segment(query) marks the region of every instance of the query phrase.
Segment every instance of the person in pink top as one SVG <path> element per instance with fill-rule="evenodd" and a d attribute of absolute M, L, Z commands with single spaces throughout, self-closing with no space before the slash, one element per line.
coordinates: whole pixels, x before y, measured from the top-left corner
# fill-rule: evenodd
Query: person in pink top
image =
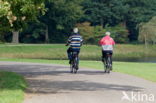
<path fill-rule="evenodd" d="M 107 35 L 105 36 L 99 41 L 99 45 L 102 46 L 102 60 L 104 63 L 104 60 L 107 54 L 109 53 L 111 56 L 111 65 L 112 63 L 112 59 L 113 51 L 113 47 L 115 44 L 115 40 L 114 42 L 113 38 L 110 37 L 110 34 L 112 33 L 108 32 L 104 33 Z"/>

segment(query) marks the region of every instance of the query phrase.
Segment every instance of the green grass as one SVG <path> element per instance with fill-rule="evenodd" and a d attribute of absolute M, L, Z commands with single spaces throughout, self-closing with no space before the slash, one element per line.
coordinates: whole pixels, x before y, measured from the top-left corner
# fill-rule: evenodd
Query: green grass
<path fill-rule="evenodd" d="M 115 72 L 119 72 L 132 75 L 143 78 L 147 80 L 149 80 L 155 82 L 156 82 L 156 63 L 138 63 L 130 62 L 132 63 L 126 62 L 114 62 L 114 70 Z M 9 61 L 24 62 L 41 63 L 55 64 L 59 64 L 68 65 L 68 61 L 66 60 L 49 60 L 33 59 L 3 59 L 3 61 Z M 103 66 L 102 62 L 98 61 L 87 61 L 81 60 L 80 63 L 80 67 L 84 67 L 96 69 L 101 70 L 103 70 Z"/>
<path fill-rule="evenodd" d="M 53 59 L 58 60 L 67 59 L 66 53 L 67 47 L 63 44 L 21 44 L 17 45 L 5 44 L 1 44 L 0 47 L 0 58 L 19 58 L 36 59 Z M 155 54 L 156 49 L 156 45 L 150 46 L 148 47 L 150 48 L 145 48 L 144 45 L 128 45 L 130 44 L 123 45 L 119 44 L 115 46 L 114 53 L 114 58 L 117 59 L 123 60 L 126 59 L 136 59 L 146 57 L 155 57 L 156 59 L 156 52 Z M 83 45 L 81 49 L 80 58 L 84 60 L 100 60 L 101 54 L 101 47 L 94 45 Z"/>
<path fill-rule="evenodd" d="M 59 64 L 68 65 L 67 57 L 66 55 L 66 51 L 68 47 L 64 46 L 64 44 L 37 44 L 39 45 L 33 44 L 21 44 L 17 45 L 7 44 L 0 44 L 0 61 L 10 61 L 25 62 L 42 63 L 55 64 Z M 0 71 L 0 103 L 21 103 L 24 97 L 24 89 L 27 87 L 23 77 L 14 73 L 8 72 L 4 72 Z M 114 65 L 114 71 L 128 74 L 143 78 L 151 81 L 156 82 L 156 64 L 152 63 L 137 63 L 119 62 L 115 62 Z M 137 58 L 148 57 L 148 58 L 152 57 L 156 58 L 156 52 L 155 54 L 156 49 L 156 45 L 150 46 L 147 48 L 144 47 L 144 45 L 116 45 L 115 47 L 114 58 L 119 59 L 133 59 Z M 100 60 L 101 56 L 101 48 L 95 45 L 84 45 L 81 49 L 80 58 L 80 67 L 84 67 L 96 69 L 101 70 L 103 70 L 103 64 L 99 61 L 83 61 L 86 60 Z M 19 59 L 14 59 L 17 58 Z"/>
<path fill-rule="evenodd" d="M 22 76 L 15 73 L 9 72 L 0 71 L 0 103 L 22 103 L 24 98 L 24 90 L 27 86 L 25 81 L 23 77 Z"/>

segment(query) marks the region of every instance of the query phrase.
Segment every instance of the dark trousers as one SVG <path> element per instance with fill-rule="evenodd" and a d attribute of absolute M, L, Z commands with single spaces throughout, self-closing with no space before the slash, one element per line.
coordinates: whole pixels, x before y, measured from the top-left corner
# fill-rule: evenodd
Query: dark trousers
<path fill-rule="evenodd" d="M 102 49 L 102 60 L 104 58 L 105 60 L 108 54 L 110 55 L 111 63 L 112 65 L 112 59 L 113 51 L 103 51 Z"/>
<path fill-rule="evenodd" d="M 77 52 L 77 55 L 79 55 L 80 50 L 75 50 L 69 47 L 67 50 L 68 59 L 71 60 L 72 58 L 72 52 Z"/>

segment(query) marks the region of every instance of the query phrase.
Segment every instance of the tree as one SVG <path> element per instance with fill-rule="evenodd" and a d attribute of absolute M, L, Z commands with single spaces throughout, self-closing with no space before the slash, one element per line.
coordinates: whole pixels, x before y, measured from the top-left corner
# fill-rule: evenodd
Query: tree
<path fill-rule="evenodd" d="M 148 22 L 152 17 L 156 15 L 156 10 L 155 6 L 156 4 L 156 0 L 122 0 L 124 1 L 124 5 L 127 5 L 129 7 L 128 12 L 129 13 L 125 16 L 126 18 L 125 17 L 126 24 L 128 28 L 130 33 L 129 37 L 131 41 L 138 40 L 138 32 L 139 28 L 138 28 L 140 23 L 144 22 Z"/>
<path fill-rule="evenodd" d="M 7 23 L 10 24 L 10 28 L 13 34 L 12 43 L 18 43 L 19 41 L 19 33 L 22 29 L 27 23 L 28 21 L 37 20 L 37 18 L 40 14 L 44 14 L 45 10 L 46 10 L 44 6 L 43 0 L 4 0 L 2 1 L 2 0 L 0 1 L 1 3 L 0 8 L 2 8 L 4 6 L 6 8 L 0 9 L 0 18 L 6 18 L 8 19 Z M 2 4 L 3 6 L 1 6 Z"/>
<path fill-rule="evenodd" d="M 119 43 L 128 43 L 129 39 L 128 41 L 128 31 L 125 26 L 126 25 L 121 24 L 111 27 L 107 27 L 103 28 L 102 26 L 91 26 L 91 23 L 87 22 L 83 22 L 85 23 L 79 23 L 76 25 L 79 29 L 81 35 L 83 36 L 85 43 L 96 44 L 97 44 L 100 39 L 105 36 L 105 32 L 107 31 L 111 32 L 111 37 L 113 37 L 116 42 Z"/>
<path fill-rule="evenodd" d="M 89 22 L 85 22 L 83 23 L 79 23 L 75 25 L 79 28 L 79 31 L 82 36 L 84 40 L 84 43 L 94 43 L 94 27 L 89 25 L 91 24 Z"/>
<path fill-rule="evenodd" d="M 102 25 L 100 26 L 105 27 L 106 24 L 113 25 L 113 26 L 123 21 L 124 20 L 124 16 L 126 12 L 127 14 L 127 6 L 124 6 L 122 0 L 85 0 L 83 4 L 83 8 L 85 12 L 85 16 L 82 19 L 82 21 L 88 21 L 92 23 L 92 25 Z"/>
<path fill-rule="evenodd" d="M 149 43 L 156 44 L 156 28 L 155 30 L 156 26 L 156 17 L 153 17 L 150 21 L 146 23 L 142 23 L 140 24 L 139 33 L 139 38 L 138 38 L 140 42 L 144 42 L 147 47 L 148 42 Z"/>
<path fill-rule="evenodd" d="M 23 43 L 45 43 L 45 34 L 46 30 L 45 32 L 46 27 L 45 24 L 44 24 L 40 22 L 32 21 L 34 22 L 29 22 L 27 27 L 23 29 L 23 30 L 20 34 L 20 42 Z"/>
<path fill-rule="evenodd" d="M 83 14 L 82 8 L 80 4 L 81 4 L 82 0 L 49 0 L 45 2 L 46 6 L 47 9 L 48 7 L 48 10 L 45 15 L 40 18 L 40 21 L 46 25 L 46 34 L 47 40 L 45 41 L 49 41 L 50 38 L 52 43 L 53 41 L 54 40 L 59 39 L 61 35 L 63 39 L 64 35 L 61 34 L 69 34 L 70 31 L 71 33 L 71 28 L 75 27 L 74 26 L 81 17 Z"/>
<path fill-rule="evenodd" d="M 129 33 L 129 32 L 126 27 L 125 24 L 121 23 L 122 24 L 119 24 L 115 26 L 111 27 L 107 27 L 105 28 L 106 30 L 111 32 L 111 37 L 113 37 L 115 41 L 115 42 L 120 43 L 128 43 L 129 41 L 128 37 Z"/>

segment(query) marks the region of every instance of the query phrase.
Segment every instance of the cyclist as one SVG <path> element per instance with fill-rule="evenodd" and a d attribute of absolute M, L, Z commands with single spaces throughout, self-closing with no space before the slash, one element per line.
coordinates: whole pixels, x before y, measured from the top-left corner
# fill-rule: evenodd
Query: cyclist
<path fill-rule="evenodd" d="M 105 58 L 106 58 L 107 53 L 109 53 L 111 56 L 111 71 L 112 69 L 112 61 L 113 49 L 113 45 L 115 45 L 115 40 L 114 42 L 113 38 L 110 37 L 111 33 L 109 32 L 104 33 L 107 35 L 105 36 L 99 41 L 99 45 L 103 46 L 102 47 L 102 59 L 103 63 Z"/>
<path fill-rule="evenodd" d="M 70 45 L 70 46 L 67 51 L 69 62 L 69 64 L 71 64 L 72 56 L 72 52 L 77 52 L 78 56 L 79 55 L 81 44 L 82 46 L 82 42 L 83 40 L 81 35 L 80 37 L 80 34 L 78 32 L 78 28 L 74 28 L 73 31 L 73 33 L 69 38 L 67 42 L 66 46 Z M 77 68 L 78 70 L 78 67 Z"/>

